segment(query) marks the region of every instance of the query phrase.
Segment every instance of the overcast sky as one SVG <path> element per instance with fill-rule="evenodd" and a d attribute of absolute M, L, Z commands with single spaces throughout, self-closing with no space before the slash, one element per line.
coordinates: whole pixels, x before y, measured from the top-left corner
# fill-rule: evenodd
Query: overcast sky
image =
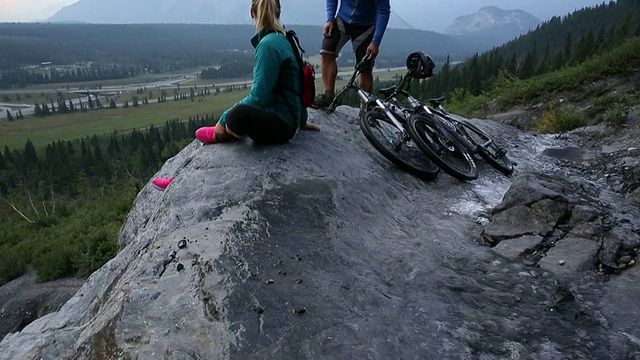
<path fill-rule="evenodd" d="M 79 0 L 0 0 L 0 22 L 25 22 L 46 19 L 54 14 L 64 6 L 77 2 Z"/>
<path fill-rule="evenodd" d="M 453 22 L 456 17 L 473 13 L 485 6 L 494 5 L 505 10 L 519 9 L 524 10 L 544 21 L 555 15 L 564 15 L 578 9 L 603 3 L 609 1 L 599 0 L 391 0 L 392 7 L 400 17 L 416 28 L 435 31 L 442 31 Z M 51 16 L 64 6 L 77 2 L 79 0 L 0 0 L 0 22 L 23 22 L 44 20 Z M 236 1 L 245 1 L 249 4 L 249 0 L 232 0 Z M 306 1 L 304 0 L 283 0 L 287 1 Z"/>

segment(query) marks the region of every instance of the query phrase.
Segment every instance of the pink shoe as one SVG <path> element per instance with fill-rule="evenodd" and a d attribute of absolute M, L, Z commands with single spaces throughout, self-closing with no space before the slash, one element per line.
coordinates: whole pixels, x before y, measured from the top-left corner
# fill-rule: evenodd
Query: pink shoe
<path fill-rule="evenodd" d="M 215 135 L 215 127 L 200 127 L 195 133 L 196 138 L 200 141 L 206 144 L 212 144 L 218 142 L 218 141 Z"/>
<path fill-rule="evenodd" d="M 160 190 L 165 190 L 173 180 L 173 177 L 169 177 L 171 178 L 157 178 L 152 181 L 153 186 L 157 189 Z"/>

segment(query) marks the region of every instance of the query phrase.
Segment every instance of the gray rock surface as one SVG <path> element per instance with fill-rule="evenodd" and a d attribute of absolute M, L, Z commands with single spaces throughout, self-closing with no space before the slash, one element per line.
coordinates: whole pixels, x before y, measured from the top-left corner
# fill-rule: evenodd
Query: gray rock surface
<path fill-rule="evenodd" d="M 634 208 L 625 208 L 624 197 L 574 176 L 575 171 L 556 166 L 541 153 L 548 147 L 564 147 L 566 140 L 523 133 L 497 122 L 472 120 L 510 145 L 509 155 L 520 164 L 512 180 L 480 164 L 481 177 L 473 182 L 459 182 L 443 173 L 433 182 L 424 182 L 396 169 L 367 143 L 354 120 L 357 110 L 341 106 L 334 116 L 311 110 L 311 118 L 322 127 L 321 133 L 301 132 L 288 145 L 259 147 L 248 141 L 229 144 L 201 145 L 196 140 L 163 166 L 156 175 L 176 177 L 166 192 L 157 191 L 149 184 L 142 189 L 120 233 L 120 253 L 92 276 L 60 310 L 36 320 L 17 333 L 7 335 L 0 343 L 0 359 L 245 359 L 428 358 L 451 359 L 482 358 L 599 359 L 636 358 L 640 356 L 640 332 L 629 319 L 639 317 L 640 305 L 635 301 L 637 266 L 631 266 L 608 283 L 605 274 L 576 267 L 574 272 L 522 264 L 519 252 L 499 253 L 482 243 L 482 228 L 500 243 L 523 236 L 535 236 L 557 245 L 543 248 L 548 258 L 571 241 L 567 233 L 592 234 L 578 227 L 608 216 L 609 225 L 594 230 L 596 234 L 615 234 L 610 257 L 606 261 L 619 261 L 622 250 L 635 242 L 621 237 L 635 232 Z M 532 227 L 511 217 L 511 210 L 526 215 Z M 608 200 L 616 201 L 615 209 L 607 206 Z"/>
<path fill-rule="evenodd" d="M 67 278 L 40 284 L 36 283 L 36 274 L 32 269 L 28 269 L 24 275 L 0 287 L 0 337 L 12 332 L 20 331 L 32 321 L 49 313 L 57 311 L 71 298 L 82 285 L 84 281 L 80 279 L 72 278 Z"/>

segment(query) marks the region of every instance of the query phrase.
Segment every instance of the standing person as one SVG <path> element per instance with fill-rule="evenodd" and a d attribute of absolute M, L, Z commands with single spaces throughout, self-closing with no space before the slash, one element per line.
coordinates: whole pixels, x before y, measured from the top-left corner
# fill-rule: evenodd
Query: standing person
<path fill-rule="evenodd" d="M 301 97 L 302 86 L 301 71 L 293 49 L 285 34 L 285 30 L 280 20 L 281 9 L 279 0 L 252 0 L 250 14 L 256 25 L 256 34 L 251 40 L 252 45 L 256 48 L 253 72 L 253 82 L 249 95 L 224 112 L 215 126 L 199 128 L 195 134 L 197 139 L 206 144 L 230 141 L 247 137 L 260 144 L 278 144 L 287 142 L 295 135 L 298 129 L 319 131 L 319 126 L 307 122 L 308 114 Z M 164 190 L 174 178 L 157 178 L 152 182 L 155 187 Z"/>
<path fill-rule="evenodd" d="M 338 9 L 338 0 L 326 0 L 327 21 L 323 28 L 323 39 L 321 49 L 321 70 L 324 88 L 324 93 L 317 96 L 314 102 L 314 107 L 325 108 L 329 106 L 333 100 L 335 93 L 335 81 L 338 69 L 336 61 L 340 51 L 347 41 L 351 40 L 356 59 L 356 63 L 360 62 L 365 55 L 370 59 L 363 67 L 360 73 L 359 83 L 361 88 L 371 94 L 373 87 L 373 77 L 372 72 L 375 58 L 378 54 L 379 48 L 390 17 L 390 0 L 341 0 Z"/>

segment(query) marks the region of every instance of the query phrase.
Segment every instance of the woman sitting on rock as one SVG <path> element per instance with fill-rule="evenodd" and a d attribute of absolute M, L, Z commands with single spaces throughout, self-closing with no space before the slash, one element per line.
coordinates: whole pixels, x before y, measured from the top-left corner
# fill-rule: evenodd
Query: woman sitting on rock
<path fill-rule="evenodd" d="M 302 86 L 299 67 L 293 48 L 286 37 L 284 27 L 280 21 L 281 6 L 279 0 L 252 0 L 250 14 L 256 25 L 256 35 L 250 40 L 255 49 L 255 55 L 253 73 L 253 82 L 249 95 L 224 112 L 215 126 L 199 128 L 194 135 L 198 140 L 206 144 L 230 141 L 247 137 L 260 144 L 274 144 L 285 143 L 295 135 L 298 129 L 319 131 L 318 125 L 307 123 L 307 111 L 301 100 Z M 157 178 L 152 182 L 158 189 L 165 189 L 173 178 Z"/>

